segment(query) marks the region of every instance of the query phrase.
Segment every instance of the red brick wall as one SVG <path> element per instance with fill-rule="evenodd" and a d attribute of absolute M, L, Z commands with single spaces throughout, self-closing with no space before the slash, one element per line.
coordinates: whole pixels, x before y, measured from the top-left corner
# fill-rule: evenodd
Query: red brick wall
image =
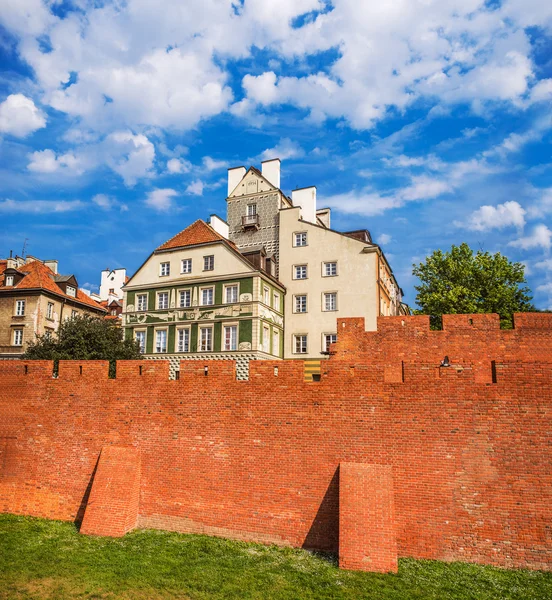
<path fill-rule="evenodd" d="M 168 381 L 168 363 L 148 361 L 119 363 L 117 379 L 108 380 L 106 362 L 61 362 L 59 377 L 53 380 L 50 362 L 0 362 L 0 511 L 66 519 L 82 519 L 100 452 L 104 446 L 134 447 L 141 451 L 139 525 L 339 551 L 340 463 L 389 466 L 393 477 L 394 531 L 399 556 L 467 561 L 550 569 L 552 554 L 552 380 L 552 315 L 518 315 L 514 331 L 500 331 L 493 315 L 446 316 L 444 331 L 430 332 L 426 317 L 380 318 L 378 332 L 364 333 L 361 320 L 340 320 L 336 354 L 323 364 L 321 382 L 304 383 L 302 363 L 257 361 L 251 365 L 249 382 L 235 381 L 232 363 L 209 361 L 207 377 L 201 361 L 183 361 L 180 380 Z M 453 366 L 438 368 L 446 354 Z M 368 530 L 358 543 L 371 544 Z"/>

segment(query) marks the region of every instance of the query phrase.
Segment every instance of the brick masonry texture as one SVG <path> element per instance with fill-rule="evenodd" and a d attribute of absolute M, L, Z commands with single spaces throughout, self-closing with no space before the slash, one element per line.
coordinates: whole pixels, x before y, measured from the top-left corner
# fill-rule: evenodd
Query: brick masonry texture
<path fill-rule="evenodd" d="M 485 563 L 550 570 L 552 555 L 552 314 L 522 314 L 515 317 L 515 330 L 500 332 L 496 315 L 446 315 L 443 331 L 430 331 L 427 317 L 380 317 L 377 332 L 365 332 L 362 319 L 340 319 L 333 357 L 322 362 L 321 381 L 305 382 L 301 361 L 252 361 L 249 381 L 237 381 L 232 361 L 209 361 L 206 376 L 203 361 L 181 361 L 180 380 L 169 380 L 168 361 L 125 361 L 118 363 L 116 379 L 107 379 L 107 362 L 62 361 L 55 380 L 50 361 L 0 361 L 0 511 L 69 520 L 82 520 L 107 448 L 135 448 L 140 456 L 139 499 L 127 514 L 138 513 L 138 525 L 339 552 L 342 567 L 394 571 L 397 556 Z M 131 459 L 118 476 L 132 478 Z M 452 367 L 439 367 L 446 354 Z"/>

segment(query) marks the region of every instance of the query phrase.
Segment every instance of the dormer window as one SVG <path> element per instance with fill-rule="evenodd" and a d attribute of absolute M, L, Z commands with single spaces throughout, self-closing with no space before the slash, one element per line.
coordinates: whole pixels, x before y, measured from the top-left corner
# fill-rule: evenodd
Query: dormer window
<path fill-rule="evenodd" d="M 14 284 L 14 276 L 12 275 L 6 275 L 5 280 L 5 285 L 8 286 L 13 286 Z"/>
<path fill-rule="evenodd" d="M 70 296 L 75 297 L 76 295 L 76 288 L 75 288 L 71 286 L 67 285 L 66 290 L 66 294 Z"/>

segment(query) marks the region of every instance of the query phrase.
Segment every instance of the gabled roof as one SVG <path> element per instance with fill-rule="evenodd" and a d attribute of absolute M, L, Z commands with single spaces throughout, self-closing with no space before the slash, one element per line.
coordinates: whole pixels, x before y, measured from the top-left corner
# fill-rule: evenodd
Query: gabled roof
<path fill-rule="evenodd" d="M 167 250 L 213 242 L 217 242 L 221 241 L 233 245 L 231 242 L 218 233 L 211 227 L 211 226 L 199 219 L 157 248 L 156 251 Z"/>
<path fill-rule="evenodd" d="M 14 289 L 18 290 L 33 289 L 42 289 L 71 300 L 76 301 L 102 311 L 106 311 L 101 305 L 86 295 L 82 290 L 77 289 L 75 297 L 66 294 L 57 284 L 55 280 L 56 274 L 47 266 L 38 260 L 26 264 L 18 267 L 17 271 L 25 275 L 16 285 L 6 288 L 4 285 L 4 272 L 6 265 L 0 265 L 0 288 L 4 290 L 9 290 Z"/>

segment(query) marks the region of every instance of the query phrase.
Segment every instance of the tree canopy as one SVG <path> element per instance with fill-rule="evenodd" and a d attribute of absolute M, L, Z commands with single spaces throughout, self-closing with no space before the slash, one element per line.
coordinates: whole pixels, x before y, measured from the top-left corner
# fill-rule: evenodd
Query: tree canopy
<path fill-rule="evenodd" d="M 110 321 L 88 315 L 74 317 L 61 323 L 56 334 L 50 336 L 46 335 L 38 336 L 35 342 L 30 343 L 23 357 L 25 359 L 60 360 L 72 359 L 81 360 L 108 360 L 110 364 L 110 377 L 115 375 L 115 361 L 126 359 L 142 359 L 138 343 L 133 340 L 125 340 L 123 329 Z"/>
<path fill-rule="evenodd" d="M 423 263 L 413 266 L 413 274 L 420 279 L 421 284 L 415 287 L 417 293 L 416 301 L 420 309 L 415 313 L 431 315 L 431 328 L 438 329 L 442 326 L 442 314 L 485 313 L 499 313 L 502 328 L 513 328 L 513 313 L 534 310 L 530 289 L 525 284 L 524 265 L 518 262 L 511 262 L 503 254 L 478 251 L 474 253 L 467 243 L 457 246 L 452 246 L 450 251 L 435 250 Z"/>

